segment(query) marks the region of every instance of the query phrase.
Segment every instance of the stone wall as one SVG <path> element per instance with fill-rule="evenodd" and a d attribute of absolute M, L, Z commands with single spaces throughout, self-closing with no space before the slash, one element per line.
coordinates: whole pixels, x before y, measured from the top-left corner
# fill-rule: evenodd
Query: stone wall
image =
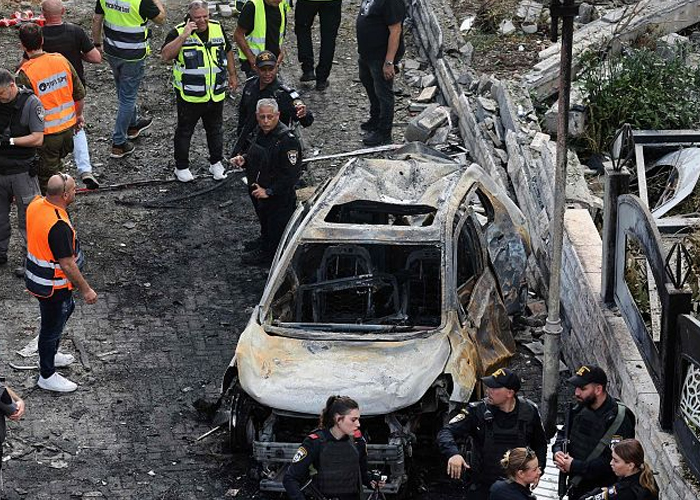
<path fill-rule="evenodd" d="M 564 322 L 563 355 L 570 367 L 591 361 L 603 367 L 610 376 L 610 391 L 633 409 L 638 419 L 637 434 L 644 446 L 649 461 L 658 473 L 657 479 L 664 499 L 700 499 L 700 489 L 686 478 L 692 477 L 685 467 L 672 435 L 662 431 L 658 424 L 659 398 L 648 372 L 623 320 L 603 304 L 600 297 L 602 253 L 602 242 L 587 209 L 568 209 L 565 215 L 565 231 L 562 273 L 562 300 Z M 490 95 L 498 104 L 500 125 L 504 129 L 507 164 L 503 162 L 504 155 L 496 152 L 493 142 L 483 135 L 476 112 L 475 96 L 465 94 L 453 75 L 461 75 L 463 68 L 455 67 L 460 62 L 443 56 L 444 52 L 433 46 L 424 51 L 434 66 L 440 88 L 448 104 L 457 115 L 463 140 L 477 162 L 483 164 L 499 182 L 510 187 L 529 223 L 533 249 L 532 273 L 543 285 L 549 272 L 549 218 L 553 205 L 553 184 L 556 145 L 547 140 L 527 110 L 533 110 L 526 90 L 512 82 L 491 81 Z M 413 0 L 412 7 L 420 39 L 434 41 L 439 38 L 433 31 L 441 29 L 425 13 L 433 10 L 430 0 Z"/>

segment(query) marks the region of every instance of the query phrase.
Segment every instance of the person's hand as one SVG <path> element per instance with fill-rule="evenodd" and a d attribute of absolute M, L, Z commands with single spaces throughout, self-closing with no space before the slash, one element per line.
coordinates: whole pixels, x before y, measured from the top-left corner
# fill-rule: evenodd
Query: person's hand
<path fill-rule="evenodd" d="M 386 480 L 382 479 L 382 480 L 378 482 L 376 481 L 371 481 L 370 484 L 372 489 L 379 489 L 383 488 L 386 484 Z"/>
<path fill-rule="evenodd" d="M 16 410 L 13 414 L 9 416 L 10 419 L 14 421 L 19 421 L 24 414 L 25 412 L 25 404 L 23 400 L 19 399 L 15 401 L 14 402 L 17 408 Z"/>
<path fill-rule="evenodd" d="M 448 461 L 447 468 L 447 472 L 449 476 L 453 479 L 459 479 L 461 476 L 463 471 L 470 468 L 463 457 L 457 453 L 451 457 Z"/>
<path fill-rule="evenodd" d="M 307 112 L 307 108 L 305 104 L 304 104 L 300 102 L 296 104 L 295 103 L 296 115 L 298 119 L 302 119 L 306 116 Z"/>
<path fill-rule="evenodd" d="M 390 81 L 388 80 L 393 80 L 395 76 L 395 68 L 393 64 L 389 65 L 384 63 L 383 68 L 383 73 L 385 80 Z"/>
<path fill-rule="evenodd" d="M 9 145 L 9 141 L 11 137 L 11 134 L 9 126 L 4 130 L 4 131 L 0 133 L 0 145 L 4 145 L 5 146 Z"/>
<path fill-rule="evenodd" d="M 238 79 L 236 73 L 234 72 L 235 73 L 230 73 L 228 76 L 228 80 L 229 90 L 234 91 L 237 89 L 238 85 Z"/>
<path fill-rule="evenodd" d="M 79 115 L 76 119 L 76 123 L 75 128 L 76 126 L 76 131 L 82 130 L 84 128 L 85 124 L 85 120 L 83 115 Z"/>
<path fill-rule="evenodd" d="M 186 24 L 183 29 L 183 33 L 185 37 L 189 37 L 197 28 L 197 24 L 194 22 L 190 20 Z"/>
<path fill-rule="evenodd" d="M 242 155 L 238 155 L 230 159 L 230 163 L 235 166 L 238 167 L 243 167 L 246 163 L 245 159 Z"/>
<path fill-rule="evenodd" d="M 269 198 L 265 188 L 258 185 L 258 184 L 254 183 L 250 186 L 254 188 L 251 194 L 257 199 L 265 199 Z"/>
<path fill-rule="evenodd" d="M 568 453 L 564 453 L 560 451 L 554 454 L 554 461 L 557 468 L 562 472 L 569 473 L 573 459 Z"/>
<path fill-rule="evenodd" d="M 96 292 L 91 288 L 87 288 L 89 289 L 81 293 L 83 298 L 87 304 L 95 304 L 97 301 L 98 296 Z"/>

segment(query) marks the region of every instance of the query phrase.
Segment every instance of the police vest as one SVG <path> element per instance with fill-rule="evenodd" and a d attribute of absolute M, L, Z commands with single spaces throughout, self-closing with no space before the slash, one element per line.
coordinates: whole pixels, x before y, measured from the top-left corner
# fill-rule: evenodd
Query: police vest
<path fill-rule="evenodd" d="M 139 12 L 141 0 L 100 0 L 104 15 L 103 27 L 104 31 L 104 51 L 110 55 L 125 60 L 134 61 L 144 59 L 150 52 L 148 41 L 148 29 L 146 25 L 148 20 L 143 18 Z"/>
<path fill-rule="evenodd" d="M 21 69 L 30 79 L 34 93 L 40 100 L 44 108 L 44 133 L 48 135 L 65 131 L 76 124 L 76 109 L 73 97 L 73 84 L 71 66 L 64 56 L 54 53 L 45 53 L 37 57 L 30 59 L 23 64 Z"/>
<path fill-rule="evenodd" d="M 28 123 L 23 125 L 20 121 L 25 105 L 29 98 L 33 95 L 32 91 L 24 87 L 20 87 L 16 100 L 12 103 L 2 104 L 0 106 L 11 108 L 2 111 L 0 118 L 0 131 L 9 128 L 11 137 L 22 137 L 31 134 Z M 0 145 L 0 174 L 7 175 L 20 173 L 28 171 L 36 153 L 36 147 L 25 147 L 13 146 L 7 145 Z"/>
<path fill-rule="evenodd" d="M 474 476 L 476 483 L 491 484 L 504 475 L 500 462 L 507 450 L 517 447 L 524 447 L 528 446 L 533 433 L 531 424 L 535 417 L 536 411 L 534 404 L 522 397 L 518 397 L 517 413 L 517 424 L 509 429 L 500 426 L 498 420 L 493 418 L 483 417 L 484 433 L 484 440 L 482 448 L 477 447 L 473 450 L 474 458 Z M 490 411 L 484 403 L 485 411 Z"/>
<path fill-rule="evenodd" d="M 25 283 L 28 291 L 37 297 L 46 298 L 51 297 L 56 290 L 63 289 L 74 289 L 73 284 L 69 281 L 51 250 L 48 239 L 51 228 L 60 220 L 68 224 L 72 232 L 73 252 L 79 269 L 83 268 L 84 260 L 78 240 L 67 213 L 64 209 L 50 203 L 46 198 L 38 196 L 28 206 L 26 214 L 27 238 L 27 253 L 25 277 Z"/>
<path fill-rule="evenodd" d="M 595 412 L 585 405 L 580 405 L 578 411 L 574 414 L 570 429 L 568 450 L 571 456 L 580 460 L 586 460 L 611 425 L 618 411 L 623 411 L 622 408 L 618 409 L 619 402 L 614 401 L 613 410 L 605 414 L 603 418 L 598 417 Z"/>
<path fill-rule="evenodd" d="M 195 31 L 185 40 L 173 66 L 173 84 L 184 101 L 196 103 L 207 102 L 211 100 L 218 102 L 224 99 L 227 86 L 227 65 L 224 35 L 220 23 L 213 21 L 208 22 L 209 40 L 205 45 Z M 185 23 L 175 26 L 179 36 L 184 32 Z"/>
<path fill-rule="evenodd" d="M 319 464 L 317 473 L 313 478 L 314 485 L 327 497 L 344 497 L 355 495 L 359 498 L 361 486 L 359 459 L 359 453 L 353 439 L 337 441 L 333 440 L 327 440 L 323 433 L 319 431 L 318 435 L 321 443 L 321 450 L 319 456 Z"/>
<path fill-rule="evenodd" d="M 255 8 L 254 25 L 252 30 L 245 38 L 251 51 L 256 56 L 266 49 L 266 24 L 265 5 L 264 0 L 248 0 L 254 3 Z M 279 46 L 281 51 L 284 39 L 286 20 L 286 15 L 289 9 L 289 5 L 286 0 L 283 0 L 279 5 L 280 14 L 281 18 L 279 34 Z M 243 51 L 239 48 L 238 53 L 240 60 L 246 60 L 246 56 Z M 250 61 L 251 65 L 254 62 Z"/>

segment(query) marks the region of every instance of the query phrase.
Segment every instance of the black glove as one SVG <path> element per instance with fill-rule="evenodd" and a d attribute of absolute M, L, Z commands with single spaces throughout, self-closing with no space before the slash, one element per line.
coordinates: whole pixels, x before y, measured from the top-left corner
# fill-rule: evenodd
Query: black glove
<path fill-rule="evenodd" d="M 10 129 L 8 126 L 0 135 L 0 145 L 4 146 L 8 146 L 10 144 L 10 140 L 11 136 Z"/>

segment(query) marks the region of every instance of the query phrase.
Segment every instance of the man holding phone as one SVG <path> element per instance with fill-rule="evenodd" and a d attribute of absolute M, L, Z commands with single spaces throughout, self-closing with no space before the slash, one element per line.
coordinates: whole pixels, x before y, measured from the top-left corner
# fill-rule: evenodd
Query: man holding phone
<path fill-rule="evenodd" d="M 209 10 L 206 1 L 194 0 L 189 5 L 187 18 L 168 33 L 161 51 L 161 56 L 164 61 L 174 60 L 173 69 L 173 83 L 177 97 L 177 126 L 174 136 L 175 176 L 181 182 L 193 181 L 194 177 L 189 168 L 189 152 L 192 135 L 197 124 L 201 118 L 206 132 L 209 155 L 209 171 L 215 180 L 222 180 L 226 177 L 224 168 L 221 162 L 223 158 L 223 108 L 227 89 L 235 90 L 238 84 L 232 47 L 220 23 L 209 19 Z"/>

